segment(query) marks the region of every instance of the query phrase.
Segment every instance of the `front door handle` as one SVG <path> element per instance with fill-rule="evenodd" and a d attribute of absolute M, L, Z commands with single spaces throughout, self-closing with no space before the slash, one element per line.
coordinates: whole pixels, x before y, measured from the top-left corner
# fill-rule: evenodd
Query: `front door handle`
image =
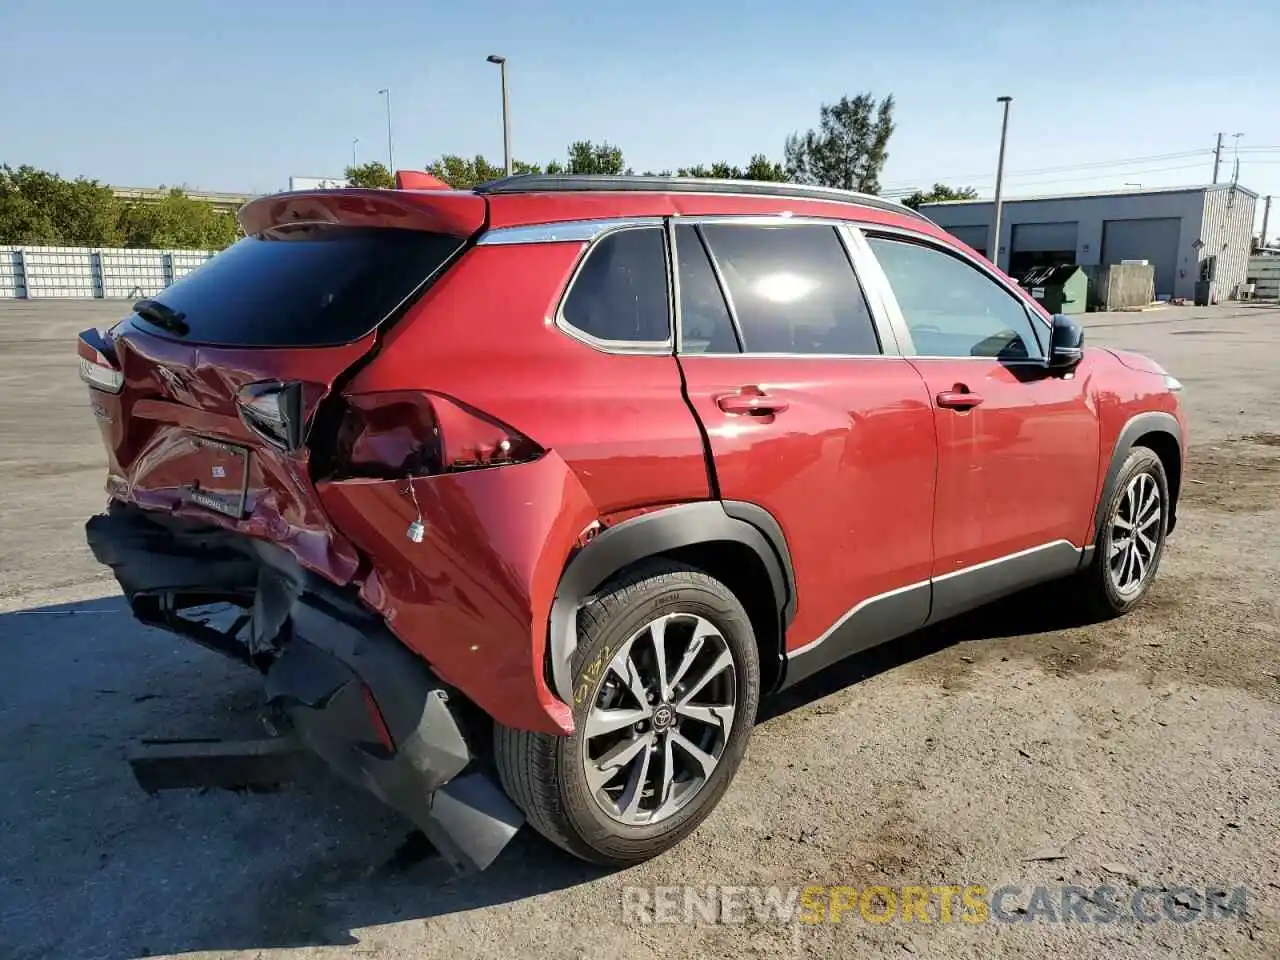
<path fill-rule="evenodd" d="M 738 393 L 726 394 L 716 397 L 716 403 L 722 411 L 732 414 L 762 416 L 769 416 L 784 412 L 790 407 L 786 400 L 760 392 Z"/>
<path fill-rule="evenodd" d="M 980 405 L 984 399 L 981 395 L 971 392 L 967 388 L 961 389 L 961 385 L 957 385 L 956 389 L 940 391 L 936 396 L 937 407 L 963 411 L 971 409 Z"/>

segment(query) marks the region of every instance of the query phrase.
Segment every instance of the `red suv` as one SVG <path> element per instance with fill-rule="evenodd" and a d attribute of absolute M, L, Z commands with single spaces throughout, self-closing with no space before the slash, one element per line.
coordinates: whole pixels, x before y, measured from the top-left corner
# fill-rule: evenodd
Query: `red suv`
<path fill-rule="evenodd" d="M 311 748 L 419 824 L 442 850 L 466 864 L 487 866 L 523 821 L 580 858 L 620 865 L 655 856 L 691 832 L 724 794 L 746 748 L 760 698 L 840 658 L 1054 577 L 1103 616 L 1126 612 L 1149 588 L 1174 519 L 1186 445 L 1178 382 L 1149 359 L 1116 350 L 1084 349 L 1078 325 L 1046 313 L 1007 277 L 919 214 L 875 197 L 801 186 L 673 179 L 518 176 L 470 191 L 353 189 L 265 196 L 240 211 L 247 237 L 107 331 L 81 334 L 78 356 L 109 454 L 108 509 L 86 525 L 92 552 L 113 569 L 139 621 L 181 633 L 262 670 L 268 694 Z"/>

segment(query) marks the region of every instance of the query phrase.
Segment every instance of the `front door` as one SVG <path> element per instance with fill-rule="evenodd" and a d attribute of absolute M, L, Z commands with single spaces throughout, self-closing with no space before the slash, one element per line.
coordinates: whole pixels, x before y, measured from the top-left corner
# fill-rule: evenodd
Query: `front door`
<path fill-rule="evenodd" d="M 776 223 L 681 222 L 674 228 L 680 311 L 679 357 L 690 403 L 706 431 L 721 499 L 751 502 L 771 512 L 785 534 L 796 577 L 797 604 L 787 643 L 789 655 L 806 646 L 812 654 L 792 663 L 788 681 L 849 653 L 922 626 L 928 615 L 936 446 L 930 398 L 919 373 L 899 355 L 890 335 L 878 327 L 851 265 L 848 234 L 830 224 L 780 221 Z"/>
<path fill-rule="evenodd" d="M 926 383 L 933 407 L 939 457 L 934 525 L 934 620 L 1033 581 L 1048 578 L 1076 565 L 1095 495 L 1099 450 L 1099 421 L 1087 402 L 1088 360 L 1069 375 L 1050 374 L 1042 363 L 1050 329 L 1005 284 L 974 262 L 923 241 L 874 234 L 867 239 L 896 302 L 898 338 Z"/>

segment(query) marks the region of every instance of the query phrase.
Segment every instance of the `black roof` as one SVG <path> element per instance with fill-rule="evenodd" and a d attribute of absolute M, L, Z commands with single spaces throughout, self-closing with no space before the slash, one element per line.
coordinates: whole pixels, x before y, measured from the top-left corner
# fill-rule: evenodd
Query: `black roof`
<path fill-rule="evenodd" d="M 477 194 L 493 195 L 541 192 L 644 192 L 754 195 L 839 202 L 890 211 L 930 222 L 927 217 L 897 202 L 872 195 L 826 187 L 785 182 L 772 182 L 747 180 L 630 175 L 564 175 L 520 174 L 483 184 L 474 188 Z"/>

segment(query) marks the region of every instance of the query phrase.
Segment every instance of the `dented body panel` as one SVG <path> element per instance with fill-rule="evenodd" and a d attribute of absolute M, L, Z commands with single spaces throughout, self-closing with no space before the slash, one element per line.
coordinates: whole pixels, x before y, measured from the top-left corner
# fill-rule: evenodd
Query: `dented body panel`
<path fill-rule="evenodd" d="M 336 379 L 371 348 L 373 335 L 351 344 L 303 351 L 279 349 L 240 349 L 187 344 L 148 333 L 128 320 L 115 331 L 112 345 L 126 384 L 118 395 L 91 390 L 93 407 L 108 451 L 107 492 L 118 501 L 219 523 L 244 535 L 276 542 L 291 550 L 306 567 L 339 584 L 349 582 L 360 563 L 355 551 L 324 517 L 309 473 L 308 450 L 286 453 L 262 442 L 241 419 L 234 404 L 237 392 L 249 383 L 290 379 L 303 383 L 304 416 L 311 416 Z"/>
<path fill-rule="evenodd" d="M 371 568 L 360 585 L 360 596 L 410 649 L 422 656 L 443 679 L 458 688 L 496 720 L 512 727 L 552 733 L 570 733 L 574 726 L 569 708 L 549 691 L 543 668 L 550 608 L 560 573 L 581 531 L 596 518 L 596 510 L 572 471 L 554 451 L 532 463 L 411 480 L 351 480 L 321 483 L 320 493 L 326 512 L 370 561 Z M 422 543 L 414 543 L 404 532 L 419 517 L 426 529 Z"/>

